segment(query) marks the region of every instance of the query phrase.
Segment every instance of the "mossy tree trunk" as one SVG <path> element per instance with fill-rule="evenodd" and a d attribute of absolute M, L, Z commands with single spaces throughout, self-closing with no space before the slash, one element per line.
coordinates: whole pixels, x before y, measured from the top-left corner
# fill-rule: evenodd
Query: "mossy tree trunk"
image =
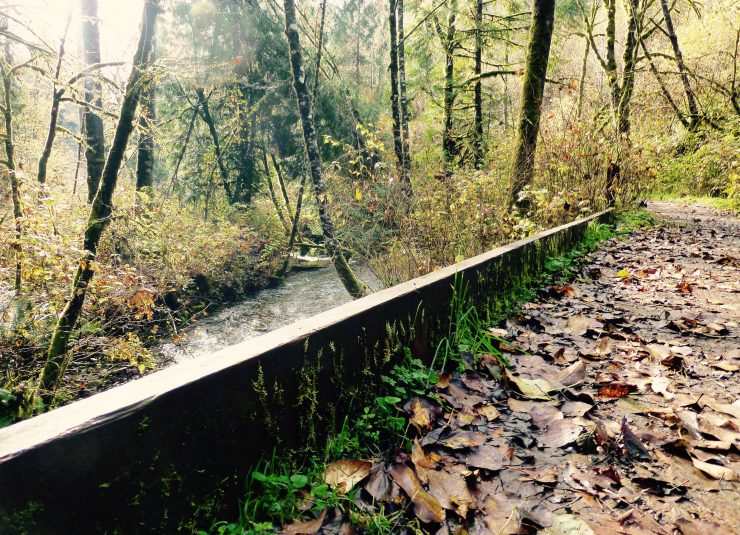
<path fill-rule="evenodd" d="M 483 35 L 483 0 L 476 0 L 476 5 L 474 21 L 475 27 L 474 75 L 477 78 L 474 87 L 474 110 L 475 114 L 474 119 L 474 164 L 476 169 L 482 169 L 484 164 L 483 120 L 482 91 L 482 81 L 481 77 L 482 71 Z"/>
<path fill-rule="evenodd" d="M 321 62 L 323 53 L 324 35 L 327 0 L 322 0 L 317 50 L 315 76 L 312 91 L 312 96 L 315 102 L 317 97 L 321 70 Z"/>
<path fill-rule="evenodd" d="M 4 135 L 4 143 L 6 159 L 4 163 L 7 167 L 11 188 L 15 229 L 15 239 L 12 245 L 15 258 L 15 275 L 14 286 L 16 294 L 20 294 L 22 282 L 22 264 L 21 260 L 22 254 L 22 222 L 23 214 L 21 202 L 20 183 L 20 178 L 17 172 L 15 160 L 15 149 L 13 127 L 13 118 L 12 95 L 14 69 L 11 65 L 12 61 L 9 44 L 6 37 L 4 57 L 0 58 L 0 70 L 4 95 L 3 114 L 5 130 Z M 8 19 L 0 16 L 0 28 L 7 31 L 8 25 Z"/>
<path fill-rule="evenodd" d="M 454 134 L 454 108 L 456 97 L 454 80 L 455 64 L 455 51 L 458 45 L 457 38 L 456 21 L 458 6 L 458 0 L 449 0 L 449 8 L 447 26 L 444 32 L 436 16 L 434 20 L 436 30 L 442 45 L 445 57 L 444 83 L 443 126 L 442 146 L 443 158 L 445 165 L 445 173 L 450 176 L 453 160 L 457 152 L 457 144 Z"/>
<path fill-rule="evenodd" d="M 225 166 L 219 138 L 214 121 L 209 109 L 208 99 L 205 94 L 204 88 L 196 88 L 196 92 L 198 99 L 198 107 L 200 110 L 200 114 L 207 126 L 213 142 L 216 159 L 220 175 L 221 182 L 229 202 L 234 202 L 235 198 L 230 185 L 229 180 L 228 172 Z"/>
<path fill-rule="evenodd" d="M 151 189 L 153 185 L 154 177 L 155 154 L 154 129 L 156 118 L 156 87 L 155 80 L 150 76 L 142 93 L 140 118 L 139 122 L 140 132 L 137 154 L 136 185 L 136 190 L 140 191 L 145 188 Z"/>
<path fill-rule="evenodd" d="M 405 59 L 404 0 L 397 0 L 398 60 L 398 70 L 400 113 L 402 144 L 402 152 L 403 158 L 402 173 L 400 178 L 401 182 L 402 191 L 406 199 L 410 199 L 412 195 L 411 172 L 410 142 L 409 123 L 410 118 L 407 91 Z"/>
<path fill-rule="evenodd" d="M 663 13 L 667 35 L 671 43 L 674 54 L 674 58 L 684 90 L 686 98 L 689 113 L 687 118 L 691 129 L 695 129 L 698 125 L 701 119 L 698 107 L 698 103 L 690 83 L 687 68 L 682 54 L 674 27 L 672 19 L 671 9 L 668 4 L 667 0 L 660 0 L 661 8 Z"/>
<path fill-rule="evenodd" d="M 519 205 L 524 211 L 528 208 L 527 203 L 519 203 L 519 193 L 533 181 L 536 145 L 539 128 L 549 55 L 554 23 L 554 0 L 532 0 L 532 14 L 525 69 L 523 79 L 517 137 L 514 153 L 514 160 L 510 180 L 510 193 L 511 203 Z"/>
<path fill-rule="evenodd" d="M 582 116 L 584 96 L 585 96 L 585 85 L 587 73 L 588 58 L 590 50 L 590 46 L 587 36 L 585 39 L 585 47 L 583 56 L 579 86 L 579 93 L 577 103 L 577 116 L 580 120 Z"/>
<path fill-rule="evenodd" d="M 149 62 L 156 25 L 156 19 L 160 9 L 158 0 L 146 0 L 143 12 L 141 34 L 134 58 L 132 70 L 127 83 L 113 142 L 104 166 L 100 186 L 92 204 L 87 226 L 84 236 L 84 255 L 80 260 L 74 279 L 71 295 L 59 318 L 48 349 L 47 360 L 39 380 L 38 391 L 48 404 L 53 398 L 53 393 L 59 385 L 68 361 L 66 357 L 69 338 L 81 313 L 88 288 L 95 272 L 95 260 L 98 247 L 103 232 L 110 221 L 113 209 L 112 199 L 116 188 L 119 171 L 123 161 L 130 136 L 133 130 L 136 111 L 140 98 L 145 65 Z"/>
<path fill-rule="evenodd" d="M 306 82 L 306 74 L 303 61 L 296 19 L 296 10 L 294 0 L 284 0 L 285 22 L 285 33 L 288 41 L 290 61 L 293 77 L 294 88 L 301 119 L 305 147 L 318 207 L 320 220 L 327 250 L 331 256 L 336 270 L 344 286 L 353 297 L 361 297 L 367 294 L 367 288 L 355 275 L 341 251 L 336 240 L 334 226 L 329 214 L 329 207 L 317 139 L 310 97 Z"/>
<path fill-rule="evenodd" d="M 57 86 L 60 79 L 62 65 L 65 52 L 65 45 L 69 24 L 72 18 L 68 18 L 64 34 L 61 40 L 59 50 L 52 89 L 52 100 L 50 112 L 50 122 L 45 145 L 38 163 L 37 181 L 41 184 L 45 184 L 47 176 L 47 172 L 48 162 L 51 155 L 56 134 L 60 106 L 62 97 L 64 93 L 64 89 Z"/>
<path fill-rule="evenodd" d="M 403 143 L 401 125 L 401 114 L 399 84 L 398 51 L 397 6 L 397 0 L 389 0 L 389 20 L 390 42 L 390 69 L 392 129 L 394 144 L 394 149 L 397 161 L 397 171 L 400 178 L 404 173 L 404 160 Z"/>
<path fill-rule="evenodd" d="M 619 96 L 619 101 L 617 107 L 617 121 L 618 133 L 628 137 L 630 130 L 630 120 L 631 100 L 634 88 L 635 74 L 635 69 L 637 60 L 638 44 L 638 20 L 639 0 L 625 0 L 624 4 L 627 17 L 627 34 L 623 54 L 623 65 L 621 89 Z"/>
<path fill-rule="evenodd" d="M 83 113 L 85 140 L 86 144 L 85 155 L 86 160 L 88 193 L 87 198 L 88 203 L 92 203 L 98 190 L 105 163 L 105 148 L 104 125 L 101 117 L 96 111 L 102 109 L 102 86 L 100 82 L 91 76 L 86 80 L 84 99 L 86 103 Z M 81 12 L 83 17 L 82 28 L 84 62 L 87 67 L 101 63 L 100 40 L 97 0 L 81 0 L 82 8 Z"/>

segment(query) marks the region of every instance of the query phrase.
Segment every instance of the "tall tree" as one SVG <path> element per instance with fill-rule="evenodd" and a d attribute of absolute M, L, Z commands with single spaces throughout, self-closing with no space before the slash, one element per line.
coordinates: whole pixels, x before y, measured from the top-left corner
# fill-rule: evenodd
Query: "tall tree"
<path fill-rule="evenodd" d="M 407 92 L 405 57 L 404 7 L 404 0 L 397 0 L 397 16 L 398 44 L 397 50 L 398 56 L 398 68 L 400 112 L 402 143 L 402 149 L 403 161 L 401 179 L 401 184 L 404 195 L 408 198 L 412 196 L 411 173 L 410 140 L 409 127 L 409 110 Z"/>
<path fill-rule="evenodd" d="M 688 74 L 688 70 L 685 64 L 673 23 L 671 9 L 668 4 L 667 0 L 660 0 L 661 8 L 663 13 L 666 29 L 666 33 L 671 43 L 674 54 L 674 58 L 684 90 L 689 112 L 688 119 L 691 129 L 695 129 L 700 121 L 700 117 L 697 100 L 690 83 Z"/>
<path fill-rule="evenodd" d="M 113 142 L 106 160 L 99 189 L 93 201 L 84 236 L 84 255 L 80 260 L 73 282 L 71 295 L 59 318 L 51 339 L 44 368 L 39 379 L 38 390 L 47 404 L 53 399 L 53 393 L 59 385 L 68 361 L 66 356 L 69 339 L 81 313 L 88 288 L 95 272 L 95 261 L 98 247 L 103 232 L 110 221 L 113 209 L 112 199 L 117 183 L 118 176 L 128 142 L 134 127 L 134 121 L 141 94 L 145 66 L 149 63 L 156 26 L 156 19 L 160 9 L 159 0 L 146 0 L 143 11 L 140 37 L 134 57 L 132 70 L 127 83 Z"/>
<path fill-rule="evenodd" d="M 103 122 L 99 112 L 102 107 L 102 87 L 100 81 L 90 76 L 85 83 L 85 92 L 84 99 L 87 104 L 84 108 L 83 115 L 86 146 L 85 154 L 87 171 L 88 203 L 92 203 L 98 190 L 105 163 L 105 143 Z M 83 20 L 82 24 L 83 50 L 85 67 L 101 63 L 99 24 L 97 0 L 81 0 Z"/>
<path fill-rule="evenodd" d="M 447 26 L 444 32 L 436 16 L 434 20 L 436 30 L 444 51 L 445 57 L 444 92 L 444 119 L 442 147 L 447 174 L 451 173 L 451 164 L 458 151 L 458 144 L 454 135 L 454 108 L 456 97 L 454 78 L 455 66 L 455 52 L 458 45 L 456 23 L 458 0 L 449 0 L 449 8 Z"/>
<path fill-rule="evenodd" d="M 474 109 L 475 113 L 474 122 L 474 164 L 476 169 L 482 169 L 484 164 L 483 116 L 482 91 L 482 76 L 483 34 L 483 0 L 476 0 L 474 23 L 475 32 L 474 75 L 476 79 L 474 87 Z"/>
<path fill-rule="evenodd" d="M 208 101 L 203 88 L 196 88 L 196 93 L 198 98 L 197 107 L 200 111 L 201 116 L 206 124 L 212 139 L 216 158 L 220 174 L 222 185 L 229 201 L 233 203 L 235 199 L 230 185 L 228 172 L 225 165 L 220 142 L 213 117 L 210 112 Z"/>
<path fill-rule="evenodd" d="M 315 192 L 321 225 L 327 251 L 331 256 L 336 270 L 340 279 L 347 290 L 353 297 L 361 297 L 367 294 L 367 290 L 363 283 L 356 277 L 336 240 L 334 226 L 329 213 L 329 207 L 312 111 L 311 99 L 306 82 L 306 74 L 303 61 L 296 19 L 296 12 L 294 0 L 284 0 L 285 24 L 285 33 L 288 41 L 290 61 L 294 88 L 301 119 L 305 148 Z"/>
<path fill-rule="evenodd" d="M 399 176 L 404 176 L 404 157 L 402 133 L 401 120 L 401 113 L 399 87 L 398 52 L 397 6 L 397 0 L 389 0 L 389 20 L 390 42 L 390 73 L 391 95 L 391 105 L 393 128 L 394 149 L 397 161 L 397 169 Z"/>
<path fill-rule="evenodd" d="M 555 0 L 533 0 L 531 20 L 525 69 L 523 79 L 517 137 L 514 154 L 514 162 L 511 173 L 510 184 L 510 192 L 511 202 L 526 210 L 528 204 L 519 202 L 519 195 L 525 186 L 531 184 L 534 174 L 534 166 L 536 147 L 549 55 L 554 23 L 554 12 Z"/>
<path fill-rule="evenodd" d="M 155 157 L 155 146 L 153 132 L 156 119 L 156 84 L 153 76 L 149 76 L 141 97 L 141 108 L 139 125 L 141 129 L 137 154 L 136 189 L 138 192 L 144 188 L 151 188 L 153 184 Z M 153 44 L 152 59 L 154 56 L 154 46 Z"/>
<path fill-rule="evenodd" d="M 15 242 L 12 246 L 14 251 L 16 265 L 14 287 L 17 294 L 21 291 L 22 269 L 21 257 L 22 253 L 22 224 L 23 212 L 21 204 L 20 183 L 15 161 L 15 150 L 13 126 L 13 113 L 12 98 L 13 78 L 16 72 L 22 65 L 13 66 L 9 38 L 5 37 L 4 53 L 0 61 L 0 72 L 2 79 L 4 102 L 2 108 L 5 128 L 4 137 L 4 143 L 6 159 L 5 163 L 10 181 L 15 227 Z M 0 16 L 0 29 L 7 33 L 9 19 Z"/>
<path fill-rule="evenodd" d="M 62 95 L 64 94 L 64 88 L 58 87 L 60 79 L 62 65 L 65 53 L 65 44 L 71 17 L 69 17 L 60 43 L 56 67 L 54 74 L 52 93 L 52 101 L 50 113 L 50 122 L 45 145 L 38 163 L 38 170 L 37 179 L 40 184 L 44 184 L 46 181 L 48 162 L 50 158 L 56 134 L 60 107 Z"/>

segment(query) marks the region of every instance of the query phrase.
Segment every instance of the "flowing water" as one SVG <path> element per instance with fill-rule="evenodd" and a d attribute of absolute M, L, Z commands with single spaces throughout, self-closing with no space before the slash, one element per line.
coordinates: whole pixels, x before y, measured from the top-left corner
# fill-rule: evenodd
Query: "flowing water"
<path fill-rule="evenodd" d="M 263 290 L 198 321 L 185 330 L 184 342 L 168 342 L 159 347 L 161 353 L 177 362 L 206 355 L 225 347 L 245 341 L 293 322 L 320 313 L 351 300 L 338 277 L 333 267 L 291 272 L 280 286 Z M 369 269 L 358 266 L 353 266 L 357 274 L 375 291 L 383 286 Z"/>

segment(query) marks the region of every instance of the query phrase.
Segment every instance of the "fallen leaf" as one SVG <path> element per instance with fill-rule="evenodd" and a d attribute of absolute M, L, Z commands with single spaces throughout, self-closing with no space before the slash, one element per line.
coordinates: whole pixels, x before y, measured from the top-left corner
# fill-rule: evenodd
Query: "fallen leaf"
<path fill-rule="evenodd" d="M 578 314 L 569 318 L 566 324 L 566 330 L 575 336 L 580 336 L 584 335 L 587 331 L 590 325 L 590 320 L 582 314 Z"/>
<path fill-rule="evenodd" d="M 390 474 L 393 479 L 403 490 L 414 505 L 414 511 L 419 520 L 425 523 L 438 523 L 444 521 L 446 517 L 445 511 L 440 504 L 437 499 L 423 489 L 417 476 L 411 468 L 403 464 L 396 464 L 390 469 Z"/>
<path fill-rule="evenodd" d="M 552 377 L 552 382 L 567 387 L 571 387 L 584 381 L 586 377 L 586 365 L 580 360 L 575 362 Z"/>
<path fill-rule="evenodd" d="M 668 378 L 661 376 L 657 376 L 659 377 L 654 377 L 651 383 L 651 387 L 653 391 L 662 395 L 669 400 L 673 399 L 675 396 L 674 394 L 668 391 L 668 387 L 672 384 Z"/>
<path fill-rule="evenodd" d="M 453 474 L 443 470 L 429 472 L 429 492 L 440 504 L 444 509 L 455 510 L 462 518 L 466 517 L 468 510 L 474 506 L 474 500 L 468 488 L 464 478 L 458 474 Z"/>
<path fill-rule="evenodd" d="M 539 404 L 530 409 L 530 415 L 534 426 L 540 429 L 546 428 L 553 420 L 563 419 L 563 413 L 551 405 Z"/>
<path fill-rule="evenodd" d="M 426 431 L 431 430 L 432 426 L 432 421 L 443 413 L 442 408 L 432 401 L 426 398 L 414 397 L 406 402 L 403 407 L 404 411 L 411 415 L 410 422 L 416 428 L 419 433 Z"/>
<path fill-rule="evenodd" d="M 293 523 L 284 527 L 280 533 L 287 535 L 314 535 L 320 531 L 323 525 L 326 515 L 326 511 L 324 509 L 318 518 L 309 521 Z"/>
<path fill-rule="evenodd" d="M 483 468 L 489 470 L 500 470 L 504 465 L 508 459 L 498 448 L 488 445 L 481 445 L 466 456 L 465 461 L 468 467 Z"/>
<path fill-rule="evenodd" d="M 580 434 L 583 428 L 571 419 L 553 420 L 544 433 L 537 438 L 537 442 L 540 447 L 556 448 L 564 446 L 575 441 Z"/>
<path fill-rule="evenodd" d="M 602 386 L 597 392 L 597 396 L 601 397 L 612 398 L 622 398 L 626 396 L 630 393 L 630 389 L 626 385 L 615 383 Z"/>
<path fill-rule="evenodd" d="M 478 413 L 484 416 L 489 422 L 497 419 L 501 415 L 498 409 L 492 405 L 486 405 L 477 409 L 476 409 Z"/>
<path fill-rule="evenodd" d="M 486 435 L 480 432 L 468 431 L 459 431 L 447 438 L 440 441 L 439 444 L 451 449 L 458 449 L 475 447 L 483 444 L 486 440 Z"/>
<path fill-rule="evenodd" d="M 641 441 L 628 426 L 626 417 L 623 417 L 621 425 L 622 437 L 623 444 L 628 457 L 636 458 L 642 460 L 651 460 L 652 457 L 647 449 Z"/>
<path fill-rule="evenodd" d="M 358 483 L 368 476 L 372 467 L 372 463 L 368 461 L 356 460 L 350 460 L 346 459 L 332 462 L 328 464 L 325 472 L 324 479 L 327 485 L 343 494 L 347 493 Z"/>
<path fill-rule="evenodd" d="M 582 416 L 588 412 L 593 409 L 593 405 L 587 403 L 576 401 L 568 401 L 561 407 L 561 411 L 564 416 L 569 417 Z"/>
<path fill-rule="evenodd" d="M 738 475 L 730 468 L 718 465 L 708 462 L 702 461 L 692 456 L 691 459 L 694 466 L 698 469 L 717 480 L 734 481 L 738 479 Z"/>
<path fill-rule="evenodd" d="M 513 375 L 509 370 L 505 370 L 509 379 L 517 388 L 520 394 L 525 397 L 531 399 L 550 399 L 549 393 L 557 389 L 545 379 L 527 379 Z"/>
<path fill-rule="evenodd" d="M 586 522 L 575 515 L 564 514 L 562 515 L 555 515 L 552 525 L 541 533 L 548 535 L 597 535 Z"/>

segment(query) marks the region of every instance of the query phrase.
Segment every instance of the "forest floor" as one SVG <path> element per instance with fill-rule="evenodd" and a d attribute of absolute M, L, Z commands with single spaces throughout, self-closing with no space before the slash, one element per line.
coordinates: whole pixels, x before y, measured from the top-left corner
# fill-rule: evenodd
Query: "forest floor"
<path fill-rule="evenodd" d="M 459 372 L 441 375 L 435 387 L 403 404 L 414 437 L 409 451 L 398 450 L 373 461 L 345 459 L 328 463 L 323 479 L 343 493 L 354 487 L 351 507 L 313 509 L 316 518 L 282 527 L 285 533 L 351 533 L 357 525 L 361 532 L 409 533 L 419 529 L 433 533 L 503 534 L 542 531 L 549 534 L 582 533 L 739 533 L 740 463 L 740 359 L 738 319 L 740 310 L 740 219 L 704 206 L 657 202 L 649 205 L 659 224 L 606 242 L 583 263 L 574 282 L 546 287 L 492 332 L 512 367 L 504 369 L 491 354 L 464 359 Z M 379 515 L 385 517 L 385 530 L 377 531 Z"/>

